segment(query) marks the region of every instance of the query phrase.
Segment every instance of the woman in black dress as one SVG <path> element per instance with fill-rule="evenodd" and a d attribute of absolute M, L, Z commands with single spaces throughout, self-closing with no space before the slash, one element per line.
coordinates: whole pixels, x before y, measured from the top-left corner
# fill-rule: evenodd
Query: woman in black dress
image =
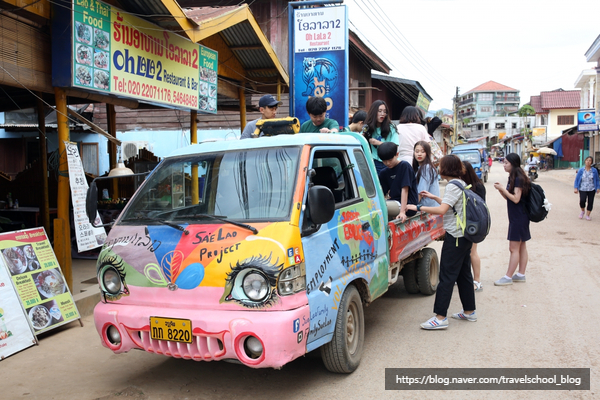
<path fill-rule="evenodd" d="M 507 206 L 509 222 L 508 236 L 510 256 L 507 274 L 493 283 L 497 286 L 511 285 L 515 282 L 526 282 L 525 274 L 528 258 L 526 243 L 531 238 L 529 228 L 529 219 L 521 202 L 522 197 L 528 195 L 530 187 L 530 183 L 529 179 L 521 167 L 521 159 L 516 153 L 509 153 L 503 161 L 504 170 L 509 173 L 508 185 L 504 188 L 498 181 L 493 185 L 507 201 Z M 518 266 L 518 273 L 515 272 Z"/>

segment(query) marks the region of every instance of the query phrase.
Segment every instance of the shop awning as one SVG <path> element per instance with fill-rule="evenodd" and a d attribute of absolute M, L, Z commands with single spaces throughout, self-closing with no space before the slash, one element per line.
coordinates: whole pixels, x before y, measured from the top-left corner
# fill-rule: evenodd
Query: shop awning
<path fill-rule="evenodd" d="M 417 81 L 415 81 L 381 74 L 371 73 L 371 78 L 379 80 L 397 96 L 409 104 L 416 105 L 420 93 L 431 102 L 432 98 Z"/>

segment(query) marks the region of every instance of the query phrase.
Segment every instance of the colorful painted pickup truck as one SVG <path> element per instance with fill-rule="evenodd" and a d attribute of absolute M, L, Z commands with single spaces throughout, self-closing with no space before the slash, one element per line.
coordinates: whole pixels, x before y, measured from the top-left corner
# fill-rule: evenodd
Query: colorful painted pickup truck
<path fill-rule="evenodd" d="M 202 143 L 180 150 L 163 160 L 143 183 L 114 224 L 98 258 L 97 267 L 102 299 L 94 311 L 95 323 L 103 344 L 117 354 L 136 349 L 163 355 L 199 361 L 234 360 L 253 368 L 278 367 L 320 347 L 324 364 L 331 372 L 350 373 L 358 367 L 362 353 L 364 333 L 363 308 L 386 292 L 403 271 L 406 289 L 431 294 L 436 290 L 439 269 L 436 251 L 425 246 L 445 234 L 441 217 L 421 213 L 402 223 L 388 220 L 387 208 L 365 139 L 355 133 L 282 135 L 249 140 Z"/>

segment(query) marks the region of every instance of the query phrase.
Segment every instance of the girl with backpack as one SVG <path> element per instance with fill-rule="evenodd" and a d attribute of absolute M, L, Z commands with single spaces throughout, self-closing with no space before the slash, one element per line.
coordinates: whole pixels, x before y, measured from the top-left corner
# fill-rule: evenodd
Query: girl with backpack
<path fill-rule="evenodd" d="M 424 141 L 418 141 L 414 147 L 412 166 L 416 177 L 418 194 L 425 191 L 439 197 L 440 193 L 437 169 L 435 167 L 432 162 L 432 150 L 430 144 Z M 419 195 L 419 203 L 422 206 L 429 206 L 434 207 L 438 205 L 438 204 L 435 200 Z"/>
<path fill-rule="evenodd" d="M 521 158 L 516 153 L 509 153 L 503 161 L 504 170 L 509 173 L 508 183 L 505 189 L 499 182 L 494 183 L 494 186 L 507 201 L 507 209 L 509 222 L 508 235 L 510 255 L 508 269 L 505 276 L 494 282 L 494 285 L 499 286 L 511 285 L 515 282 L 526 282 L 525 274 L 528 261 L 528 255 L 526 243 L 531 237 L 529 227 L 530 221 L 522 202 L 529 192 L 530 188 L 530 183 L 529 179 L 524 171 L 521 167 Z"/>
<path fill-rule="evenodd" d="M 435 207 L 407 204 L 407 210 L 421 211 L 443 216 L 443 223 L 446 233 L 441 252 L 439 281 L 433 310 L 436 315 L 420 325 L 422 329 L 431 330 L 446 329 L 448 326 L 447 311 L 450 304 L 455 281 L 457 283 L 460 299 L 464 310 L 451 316 L 452 318 L 474 322 L 477 318 L 475 307 L 475 296 L 472 282 L 470 250 L 471 252 L 472 242 L 466 239 L 457 222 L 457 218 L 464 219 L 463 212 L 463 192 L 460 187 L 453 184 L 447 184 L 443 199 L 426 191 L 419 193 L 424 197 L 435 200 L 439 205 Z M 440 176 L 449 182 L 455 181 L 464 187 L 466 183 L 460 178 L 464 173 L 464 165 L 457 155 L 445 155 L 440 161 Z"/>
<path fill-rule="evenodd" d="M 481 180 L 477 177 L 476 173 L 471 163 L 467 161 L 463 161 L 465 168 L 465 173 L 462 177 L 466 184 L 471 186 L 471 190 L 480 196 L 485 202 L 486 198 L 486 190 L 484 185 Z M 473 283 L 475 291 L 479 291 L 483 290 L 480 278 L 481 262 L 477 249 L 477 243 L 473 243 L 470 255 L 471 255 L 471 261 L 473 273 Z"/>

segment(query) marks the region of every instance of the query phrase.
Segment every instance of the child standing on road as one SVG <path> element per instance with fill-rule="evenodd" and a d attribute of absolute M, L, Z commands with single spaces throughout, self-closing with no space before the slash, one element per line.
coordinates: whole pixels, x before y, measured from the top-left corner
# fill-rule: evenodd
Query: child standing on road
<path fill-rule="evenodd" d="M 455 281 L 457 283 L 460 299 L 464 310 L 451 316 L 452 318 L 474 322 L 477 321 L 470 254 L 472 243 L 464 237 L 462 230 L 458 227 L 457 218 L 463 220 L 462 190 L 454 184 L 447 184 L 443 199 L 428 192 L 421 192 L 421 196 L 433 199 L 441 205 L 434 207 L 408 205 L 409 210 L 421 211 L 443 216 L 443 223 L 446 233 L 441 252 L 439 283 L 437 288 L 434 309 L 436 315 L 420 325 L 422 329 L 429 330 L 446 329 L 448 326 L 447 311 L 450 304 Z M 440 162 L 440 176 L 449 182 L 456 181 L 466 187 L 465 182 L 460 178 L 464 173 L 464 166 L 461 160 L 455 155 L 445 155 Z"/>
<path fill-rule="evenodd" d="M 508 268 L 506 275 L 493 283 L 498 286 L 512 285 L 515 282 L 526 282 L 525 274 L 528 261 L 528 255 L 526 242 L 531 239 L 529 227 L 530 221 L 521 202 L 522 197 L 528 195 L 530 187 L 530 183 L 529 179 L 521 167 L 521 159 L 516 153 L 509 153 L 503 161 L 504 170 L 509 173 L 509 180 L 505 189 L 499 182 L 494 183 L 494 186 L 507 201 L 507 207 L 509 223 L 508 234 L 510 256 Z M 515 272 L 518 266 L 518 272 Z"/>

